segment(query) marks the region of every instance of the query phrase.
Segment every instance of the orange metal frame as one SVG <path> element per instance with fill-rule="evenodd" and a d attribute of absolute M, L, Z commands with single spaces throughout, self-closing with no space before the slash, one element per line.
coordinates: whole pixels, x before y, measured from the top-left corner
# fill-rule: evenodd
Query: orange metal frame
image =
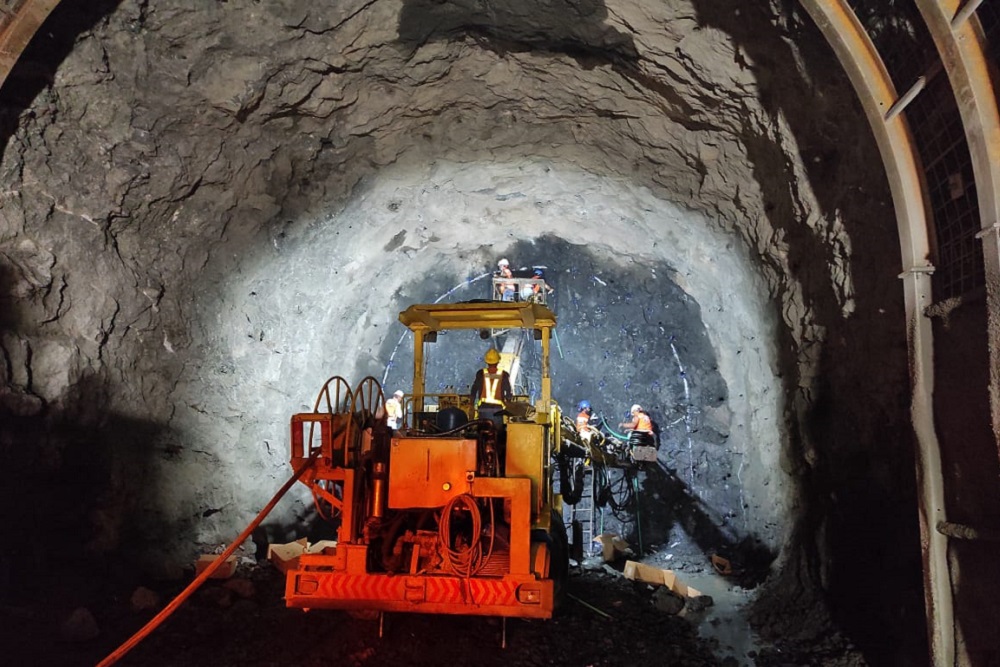
<path fill-rule="evenodd" d="M 372 574 L 366 572 L 367 549 L 365 545 L 340 544 L 332 554 L 301 555 L 297 569 L 288 572 L 285 596 L 288 607 L 339 609 L 357 609 L 430 613 L 551 618 L 554 606 L 554 582 L 532 573 L 531 532 L 531 480 L 526 478 L 477 478 L 469 483 L 467 492 L 476 498 L 507 498 L 511 503 L 510 569 L 505 576 L 483 576 Z"/>
<path fill-rule="evenodd" d="M 338 531 L 338 540 L 342 543 L 354 542 L 356 536 L 353 505 L 355 474 L 353 469 L 334 464 L 335 457 L 346 463 L 349 456 L 351 425 L 350 415 L 322 413 L 300 413 L 293 416 L 291 422 L 291 466 L 297 471 L 304 466 L 308 467 L 300 481 L 310 487 L 314 495 L 328 502 L 335 512 L 341 513 L 341 522 Z M 314 434 L 317 426 L 319 431 L 319 445 L 315 447 Z M 339 497 L 328 488 L 329 484 L 340 491 Z M 305 428 L 309 428 L 310 440 L 306 445 Z M 318 448 L 320 455 L 312 459 Z"/>
<path fill-rule="evenodd" d="M 368 509 L 356 506 L 361 457 L 371 444 L 372 434 L 358 429 L 352 401 L 341 401 L 340 390 L 349 386 L 342 378 L 332 378 L 324 388 L 328 413 L 321 413 L 319 400 L 314 413 L 296 414 L 291 421 L 291 462 L 295 470 L 305 469 L 301 480 L 311 487 L 319 508 L 329 505 L 341 518 L 337 546 L 320 554 L 303 554 L 287 573 L 285 597 L 288 607 L 551 618 L 554 607 L 555 582 L 551 579 L 549 543 L 542 541 L 532 542 L 532 529 L 549 529 L 551 494 L 546 469 L 549 452 L 559 444 L 549 429 L 559 422 L 558 407 L 552 403 L 548 358 L 551 329 L 556 325 L 553 313 L 540 303 L 493 303 L 487 304 L 411 305 L 399 318 L 414 333 L 414 382 L 410 398 L 414 412 L 421 412 L 424 402 L 423 345 L 441 330 L 479 328 L 533 328 L 542 347 L 542 397 L 536 404 L 535 422 L 509 424 L 507 477 L 477 477 L 474 440 L 411 438 L 399 434 L 391 440 L 388 469 L 391 486 L 386 495 L 389 506 L 403 511 L 439 507 L 464 494 L 479 499 L 502 499 L 509 514 L 509 550 L 488 555 L 474 575 L 455 572 L 454 565 L 444 564 L 445 569 L 418 573 L 421 546 L 415 543 L 409 573 L 369 572 L 369 547 L 359 524 Z M 372 517 L 382 517 L 373 504 Z"/>

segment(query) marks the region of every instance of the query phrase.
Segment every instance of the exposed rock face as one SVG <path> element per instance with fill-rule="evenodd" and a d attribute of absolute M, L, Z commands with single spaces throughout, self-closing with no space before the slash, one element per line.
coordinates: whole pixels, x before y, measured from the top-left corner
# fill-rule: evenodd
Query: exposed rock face
<path fill-rule="evenodd" d="M 388 390 L 405 381 L 406 357 L 393 355 L 402 332 L 395 315 L 410 302 L 435 299 L 490 270 L 499 255 L 548 267 L 565 333 L 555 396 L 568 407 L 584 396 L 616 416 L 632 402 L 646 403 L 664 428 L 679 478 L 732 540 L 754 539 L 795 569 L 836 581 L 854 565 L 812 557 L 843 551 L 850 525 L 885 491 L 875 523 L 910 540 L 913 526 L 899 528 L 912 488 L 897 248 L 879 160 L 847 87 L 813 32 L 792 15 L 765 7 L 736 10 L 724 2 L 347 2 L 329 4 L 227 2 L 198 7 L 172 0 L 56 12 L 53 38 L 87 24 L 64 61 L 49 62 L 43 35 L 3 91 L 22 106 L 5 113 L 0 224 L 3 373 L 5 509 L 31 507 L 7 522 L 24 533 L 43 516 L 98 553 L 150 546 L 179 559 L 237 534 L 287 476 L 286 424 L 330 375 L 387 377 Z M 282 507 L 269 530 L 284 536 L 309 517 L 309 502 L 300 497 Z M 470 340 L 466 357 L 439 372 L 467 383 L 482 347 Z"/>

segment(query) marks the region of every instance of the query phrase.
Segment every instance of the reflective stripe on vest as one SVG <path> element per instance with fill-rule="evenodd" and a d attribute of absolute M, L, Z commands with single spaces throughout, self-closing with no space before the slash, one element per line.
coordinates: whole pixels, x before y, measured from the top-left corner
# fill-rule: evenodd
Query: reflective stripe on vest
<path fill-rule="evenodd" d="M 503 404 L 501 398 L 502 376 L 497 374 L 483 373 L 483 389 L 481 403 Z"/>

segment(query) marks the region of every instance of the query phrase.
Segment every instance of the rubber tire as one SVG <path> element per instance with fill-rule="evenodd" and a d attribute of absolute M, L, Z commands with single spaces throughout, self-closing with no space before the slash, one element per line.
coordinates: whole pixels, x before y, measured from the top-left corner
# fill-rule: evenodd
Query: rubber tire
<path fill-rule="evenodd" d="M 552 540 L 549 569 L 554 585 L 554 610 L 560 609 L 565 602 L 569 580 L 569 545 L 568 538 L 563 520 L 559 513 L 553 510 L 551 516 L 551 527 L 550 532 Z"/>

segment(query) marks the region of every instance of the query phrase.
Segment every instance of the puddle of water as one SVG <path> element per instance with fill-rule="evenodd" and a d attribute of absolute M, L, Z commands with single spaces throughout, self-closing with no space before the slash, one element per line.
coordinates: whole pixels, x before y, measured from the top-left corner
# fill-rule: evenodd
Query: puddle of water
<path fill-rule="evenodd" d="M 705 639 L 715 639 L 718 643 L 714 653 L 720 658 L 733 657 L 740 666 L 752 667 L 755 661 L 747 654 L 759 650 L 756 636 L 751 629 L 745 615 L 745 606 L 753 600 L 754 591 L 735 586 L 711 570 L 699 572 L 678 572 L 678 576 L 684 583 L 713 598 L 714 604 L 703 612 L 688 615 L 690 620 L 697 625 L 699 636 Z"/>

